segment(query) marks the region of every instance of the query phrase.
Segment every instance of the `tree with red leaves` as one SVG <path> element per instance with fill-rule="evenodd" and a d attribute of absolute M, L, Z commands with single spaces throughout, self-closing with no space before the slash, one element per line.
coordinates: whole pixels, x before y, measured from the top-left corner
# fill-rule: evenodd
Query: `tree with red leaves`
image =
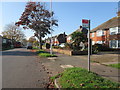
<path fill-rule="evenodd" d="M 22 25 L 24 29 L 31 29 L 35 31 L 35 35 L 39 40 L 40 49 L 42 49 L 42 37 L 45 37 L 46 35 L 51 33 L 51 29 L 53 32 L 53 28 L 52 30 L 51 26 L 58 26 L 57 22 L 59 21 L 53 18 L 54 12 L 49 12 L 49 10 L 45 9 L 45 7 L 43 3 L 39 2 L 28 2 L 26 6 L 25 10 L 20 18 L 18 22 L 16 22 L 17 27 L 18 26 Z"/>

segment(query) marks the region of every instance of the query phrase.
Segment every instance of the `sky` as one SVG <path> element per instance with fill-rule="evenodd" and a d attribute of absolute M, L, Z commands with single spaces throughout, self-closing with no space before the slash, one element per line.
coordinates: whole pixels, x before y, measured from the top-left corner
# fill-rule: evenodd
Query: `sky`
<path fill-rule="evenodd" d="M 112 18 L 113 17 L 117 16 L 116 12 L 117 12 L 118 7 L 118 3 L 116 2 L 53 2 L 52 5 L 53 5 L 52 9 L 55 13 L 54 17 L 57 19 L 58 19 L 58 24 L 59 26 L 54 28 L 54 32 L 52 34 L 53 36 L 64 32 L 68 35 L 70 34 L 79 28 L 80 25 L 82 25 L 81 21 L 83 20 L 81 19 L 90 19 L 91 21 L 91 30 L 104 22 Z M 8 24 L 12 23 L 13 22 L 17 22 L 19 19 L 24 10 L 26 3 L 27 2 L 1 2 L 0 5 L 0 12 L 2 12 L 2 14 L 0 14 L 0 21 L 3 21 L 1 22 L 0 23 L 0 34 L 4 29 L 4 27 Z M 27 38 L 33 36 L 33 31 L 31 30 L 22 30 L 25 34 Z M 46 5 L 48 9 L 50 3 L 47 3 Z M 48 37 L 50 37 L 50 35 L 45 36 Z"/>

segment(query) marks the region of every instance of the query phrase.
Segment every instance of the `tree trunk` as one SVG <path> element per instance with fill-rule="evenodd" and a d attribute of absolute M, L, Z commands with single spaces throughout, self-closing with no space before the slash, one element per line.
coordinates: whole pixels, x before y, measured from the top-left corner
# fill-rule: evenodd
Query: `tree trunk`
<path fill-rule="evenodd" d="M 38 30 L 39 37 L 38 35 L 39 41 L 39 49 L 42 49 L 42 39 L 40 30 Z"/>
<path fill-rule="evenodd" d="M 39 48 L 42 49 L 42 39 L 40 35 L 39 40 Z"/>

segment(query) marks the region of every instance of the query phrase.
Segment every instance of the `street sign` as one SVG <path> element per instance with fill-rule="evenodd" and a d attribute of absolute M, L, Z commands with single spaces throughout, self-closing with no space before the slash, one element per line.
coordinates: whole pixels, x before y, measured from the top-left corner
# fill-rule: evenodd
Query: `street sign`
<path fill-rule="evenodd" d="M 82 27 L 87 28 L 89 28 L 89 20 L 85 19 L 82 19 Z"/>

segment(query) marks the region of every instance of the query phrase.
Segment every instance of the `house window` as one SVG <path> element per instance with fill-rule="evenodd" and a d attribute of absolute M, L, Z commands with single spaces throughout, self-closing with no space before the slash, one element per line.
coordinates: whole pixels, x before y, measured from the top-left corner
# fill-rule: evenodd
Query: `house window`
<path fill-rule="evenodd" d="M 95 33 L 93 31 L 92 36 L 93 38 Z"/>
<path fill-rule="evenodd" d="M 120 27 L 118 27 L 118 33 L 120 33 Z"/>
<path fill-rule="evenodd" d="M 95 41 L 92 41 L 92 45 L 96 44 L 95 43 Z"/>
<path fill-rule="evenodd" d="M 118 45 L 116 44 L 118 44 L 117 41 L 118 40 L 111 40 L 110 43 L 110 48 L 117 48 Z"/>
<path fill-rule="evenodd" d="M 3 39 L 2 43 L 7 43 L 7 40 L 5 39 Z"/>
<path fill-rule="evenodd" d="M 103 30 L 99 30 L 96 32 L 97 36 L 103 36 L 104 35 L 104 31 Z"/>
<path fill-rule="evenodd" d="M 110 28 L 110 35 L 113 35 L 119 33 L 120 31 L 118 28 L 119 27 L 113 27 L 115 28 Z"/>
<path fill-rule="evenodd" d="M 104 43 L 102 42 L 104 41 L 98 41 L 95 43 L 100 44 Z"/>
<path fill-rule="evenodd" d="M 118 48 L 120 48 L 120 40 L 118 40 Z"/>
<path fill-rule="evenodd" d="M 70 35 L 67 39 L 67 40 L 71 40 L 72 39 Z"/>

